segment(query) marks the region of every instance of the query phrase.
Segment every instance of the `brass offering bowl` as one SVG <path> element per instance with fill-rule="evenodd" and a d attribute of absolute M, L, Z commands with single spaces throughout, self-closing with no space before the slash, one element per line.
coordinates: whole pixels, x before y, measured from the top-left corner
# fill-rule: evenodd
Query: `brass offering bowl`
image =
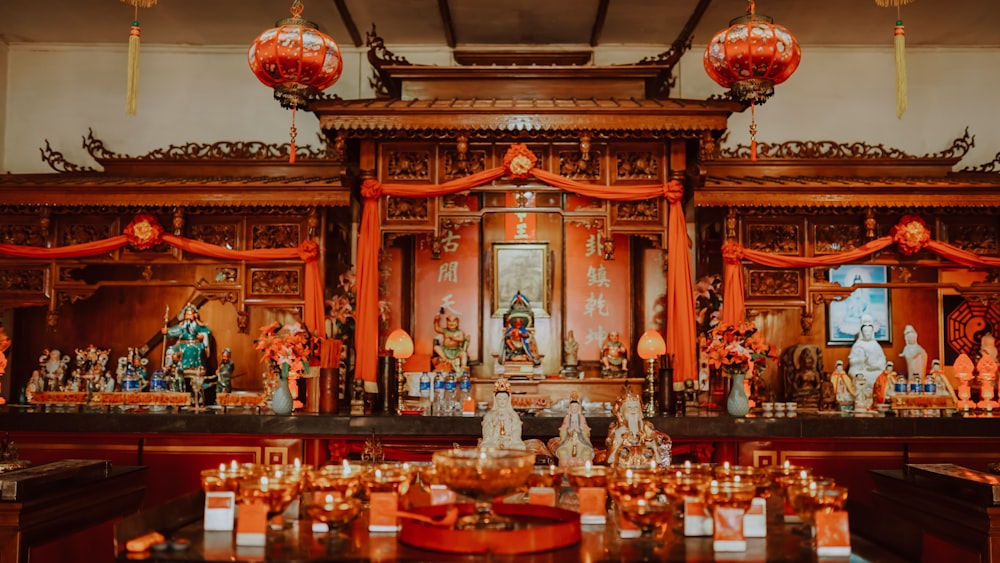
<path fill-rule="evenodd" d="M 454 448 L 434 452 L 432 459 L 436 472 L 444 484 L 457 493 L 475 499 L 476 514 L 461 518 L 455 526 L 459 529 L 512 529 L 515 523 L 511 519 L 499 516 L 492 510 L 492 502 L 495 497 L 510 494 L 524 488 L 532 472 L 536 457 L 534 453 L 520 450 L 508 450 L 485 448 Z"/>
<path fill-rule="evenodd" d="M 330 493 L 335 498 L 347 499 L 352 498 L 358 493 L 362 485 L 361 481 L 362 467 L 355 465 L 344 464 L 342 465 L 329 465 L 309 470 L 306 474 L 303 484 L 303 493 Z"/>

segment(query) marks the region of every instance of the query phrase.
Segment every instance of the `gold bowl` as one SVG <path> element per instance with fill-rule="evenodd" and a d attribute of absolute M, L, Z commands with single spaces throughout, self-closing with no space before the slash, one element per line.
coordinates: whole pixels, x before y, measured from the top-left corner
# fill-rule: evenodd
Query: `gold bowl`
<path fill-rule="evenodd" d="M 329 465 L 309 470 L 306 474 L 302 489 L 306 493 L 330 493 L 335 498 L 353 498 L 358 492 L 362 485 L 361 481 L 362 467 L 355 465 L 342 464 L 344 465 Z"/>
<path fill-rule="evenodd" d="M 533 470 L 536 457 L 534 453 L 520 450 L 507 450 L 487 448 L 455 448 L 434 452 L 432 459 L 437 474 L 446 486 L 457 493 L 475 499 L 476 514 L 461 518 L 455 526 L 459 529 L 511 529 L 515 525 L 510 519 L 498 516 L 492 510 L 492 498 L 515 492 L 524 488 Z"/>
<path fill-rule="evenodd" d="M 611 469 L 605 466 L 593 466 L 588 464 L 583 466 L 576 466 L 568 469 L 566 473 L 567 479 L 572 487 L 577 490 L 587 487 L 602 488 L 607 488 L 609 478 L 612 474 Z"/>
<path fill-rule="evenodd" d="M 249 504 L 254 502 L 263 503 L 268 507 L 268 516 L 272 517 L 283 512 L 300 493 L 300 482 L 297 477 L 279 469 L 265 470 L 260 474 L 246 474 L 240 477 L 238 496 L 241 502 Z"/>
<path fill-rule="evenodd" d="M 360 473 L 361 484 L 367 498 L 371 498 L 371 493 L 382 492 L 394 492 L 401 496 L 406 494 L 415 477 L 415 471 L 408 463 L 396 462 L 388 462 L 367 467 Z"/>
<path fill-rule="evenodd" d="M 340 529 L 345 527 L 355 520 L 362 513 L 363 503 L 357 498 L 337 498 L 333 493 L 315 492 L 307 492 L 302 495 L 302 510 L 308 519 L 325 523 L 332 529 Z"/>
<path fill-rule="evenodd" d="M 846 487 L 836 485 L 832 483 L 822 483 L 812 480 L 805 483 L 792 484 L 788 488 L 788 499 L 792 507 L 805 524 L 809 526 L 815 526 L 815 513 L 820 512 L 828 513 L 843 509 L 848 497 L 848 491 Z"/>

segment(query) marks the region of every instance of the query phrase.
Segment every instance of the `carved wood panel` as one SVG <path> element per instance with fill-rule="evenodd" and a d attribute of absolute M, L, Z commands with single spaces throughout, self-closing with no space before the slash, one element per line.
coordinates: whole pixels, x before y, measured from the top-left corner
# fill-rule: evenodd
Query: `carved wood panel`
<path fill-rule="evenodd" d="M 781 270 L 750 267 L 746 269 L 747 290 L 746 295 L 748 299 L 759 298 L 802 299 L 804 295 L 804 285 L 802 277 L 802 270 Z"/>
<path fill-rule="evenodd" d="M 303 290 L 302 268 L 294 267 L 289 268 L 251 268 L 249 274 L 250 283 L 249 296 L 258 297 L 266 296 L 279 297 L 300 297 Z"/>
<path fill-rule="evenodd" d="M 971 221 L 958 223 L 945 223 L 943 227 L 944 235 L 948 243 L 969 252 L 982 255 L 996 255 L 1000 250 L 998 227 L 996 221 L 988 222 Z"/>
<path fill-rule="evenodd" d="M 776 223 L 750 223 L 746 225 L 744 245 L 749 249 L 759 251 L 785 255 L 800 255 L 802 251 L 801 234 L 802 230 L 798 223 Z"/>
<path fill-rule="evenodd" d="M 813 250 L 815 255 L 834 254 L 854 249 L 865 243 L 863 224 L 857 223 L 819 223 L 813 225 Z"/>

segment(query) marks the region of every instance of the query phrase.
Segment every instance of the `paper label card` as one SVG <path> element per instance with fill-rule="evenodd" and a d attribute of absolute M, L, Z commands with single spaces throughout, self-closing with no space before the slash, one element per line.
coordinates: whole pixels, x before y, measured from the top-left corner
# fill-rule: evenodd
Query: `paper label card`
<path fill-rule="evenodd" d="M 529 490 L 529 504 L 555 507 L 556 499 L 555 489 L 548 487 L 531 487 Z"/>
<path fill-rule="evenodd" d="M 847 511 L 835 511 L 827 513 L 818 511 L 815 515 L 817 554 L 825 556 L 845 556 L 851 553 L 849 522 Z"/>
<path fill-rule="evenodd" d="M 398 495 L 394 492 L 372 492 L 370 500 L 369 523 L 369 531 L 376 532 L 397 532 L 400 528 L 396 516 L 398 508 Z"/>
<path fill-rule="evenodd" d="M 602 524 L 606 523 L 606 489 L 603 487 L 581 487 L 578 491 L 580 505 L 581 523 L 586 524 Z"/>
<path fill-rule="evenodd" d="M 261 503 L 240 504 L 240 515 L 237 521 L 236 530 L 236 544 L 242 546 L 264 546 L 266 542 L 267 510 L 268 510 L 267 504 Z"/>

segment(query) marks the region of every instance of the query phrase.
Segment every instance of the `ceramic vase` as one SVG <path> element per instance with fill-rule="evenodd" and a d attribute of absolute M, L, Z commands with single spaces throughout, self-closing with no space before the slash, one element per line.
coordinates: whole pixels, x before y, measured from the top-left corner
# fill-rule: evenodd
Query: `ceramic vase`
<path fill-rule="evenodd" d="M 276 415 L 287 415 L 292 413 L 293 409 L 293 399 L 289 388 L 287 379 L 280 379 L 272 399 L 272 409 Z"/>
<path fill-rule="evenodd" d="M 278 380 L 276 388 L 272 397 L 271 406 L 275 414 L 282 415 L 288 415 L 292 413 L 294 405 L 294 400 L 290 391 L 288 378 L 289 370 L 287 363 L 281 366 L 281 374 Z"/>
<path fill-rule="evenodd" d="M 730 393 L 727 399 L 727 411 L 731 416 L 738 417 L 745 417 L 749 411 L 749 399 L 744 388 L 744 379 L 746 375 L 744 372 L 733 372 L 731 375 L 731 386 Z"/>

